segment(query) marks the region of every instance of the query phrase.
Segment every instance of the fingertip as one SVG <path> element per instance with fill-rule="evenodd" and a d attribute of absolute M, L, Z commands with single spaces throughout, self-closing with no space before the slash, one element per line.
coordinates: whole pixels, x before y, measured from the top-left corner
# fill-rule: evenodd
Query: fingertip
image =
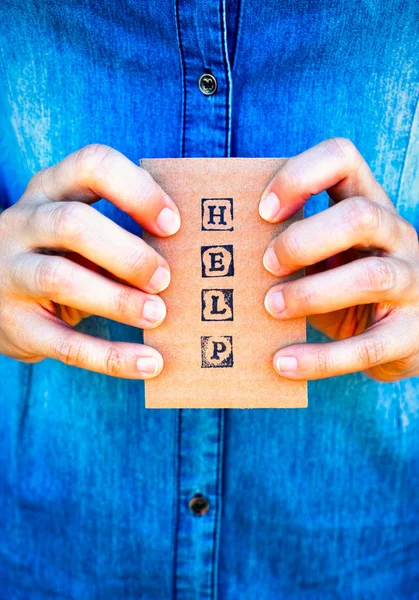
<path fill-rule="evenodd" d="M 164 363 L 162 355 L 156 350 L 150 347 L 144 347 L 144 354 L 137 359 L 137 369 L 143 379 L 151 379 L 159 375 L 164 367 Z"/>
<path fill-rule="evenodd" d="M 148 329 L 153 329 L 159 326 L 163 322 L 166 317 L 167 312 L 166 305 L 162 298 L 156 295 L 155 296 L 151 296 L 144 302 L 142 314 L 144 321 L 144 327 Z"/>
<path fill-rule="evenodd" d="M 181 223 L 180 215 L 178 211 L 173 208 L 166 206 L 161 211 L 158 216 L 156 220 L 156 225 L 158 229 L 160 234 L 165 237 L 173 235 L 179 230 Z"/>
<path fill-rule="evenodd" d="M 288 355 L 288 356 L 282 354 L 276 353 L 273 358 L 273 366 L 275 371 L 280 375 L 284 377 L 292 379 L 298 377 L 298 361 L 296 357 Z"/>
<path fill-rule="evenodd" d="M 171 275 L 170 270 L 167 264 L 159 265 L 153 274 L 148 284 L 149 289 L 153 293 L 160 293 L 166 289 L 170 283 L 171 279 Z"/>
<path fill-rule="evenodd" d="M 268 247 L 265 252 L 262 260 L 264 268 L 269 272 L 274 275 L 278 276 L 281 271 L 281 267 L 273 247 Z"/>
<path fill-rule="evenodd" d="M 265 308 L 270 315 L 274 317 L 279 317 L 285 308 L 285 303 L 284 296 L 282 291 L 277 289 L 270 289 L 265 296 L 264 303 Z"/>
<path fill-rule="evenodd" d="M 281 209 L 281 205 L 278 196 L 272 191 L 263 194 L 260 201 L 259 206 L 259 214 L 261 218 L 268 222 L 274 223 L 279 221 L 279 214 Z"/>

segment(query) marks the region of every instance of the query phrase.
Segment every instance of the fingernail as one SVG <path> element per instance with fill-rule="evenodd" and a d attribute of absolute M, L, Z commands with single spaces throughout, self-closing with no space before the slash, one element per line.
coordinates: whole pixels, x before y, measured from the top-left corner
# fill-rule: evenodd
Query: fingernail
<path fill-rule="evenodd" d="M 275 365 L 278 372 L 288 372 L 297 370 L 298 365 L 297 363 L 297 359 L 294 357 L 287 357 L 281 356 L 276 359 Z"/>
<path fill-rule="evenodd" d="M 163 320 L 166 315 L 166 307 L 164 302 L 160 299 L 150 299 L 145 302 L 143 306 L 143 318 L 152 323 L 157 323 Z"/>
<path fill-rule="evenodd" d="M 180 226 L 180 216 L 170 208 L 166 207 L 160 212 L 157 218 L 156 223 L 160 230 L 166 235 L 171 235 L 175 233 L 179 230 Z"/>
<path fill-rule="evenodd" d="M 270 293 L 265 296 L 265 307 L 271 314 L 276 315 L 280 313 L 284 310 L 285 306 L 284 297 L 282 291 L 279 291 Z"/>
<path fill-rule="evenodd" d="M 170 274 L 169 270 L 161 266 L 159 266 L 154 273 L 149 282 L 149 286 L 153 291 L 158 292 L 162 291 L 169 285 L 170 281 Z"/>
<path fill-rule="evenodd" d="M 160 365 L 158 360 L 154 357 L 140 357 L 137 361 L 137 368 L 142 374 L 147 375 L 156 375 L 159 370 Z"/>
<path fill-rule="evenodd" d="M 280 272 L 281 268 L 275 252 L 273 248 L 269 247 L 265 252 L 263 259 L 263 264 L 266 269 L 273 274 L 276 275 Z"/>
<path fill-rule="evenodd" d="M 274 220 L 278 214 L 280 209 L 280 202 L 277 196 L 274 192 L 270 192 L 265 196 L 261 199 L 259 206 L 259 213 L 262 218 L 266 220 Z"/>

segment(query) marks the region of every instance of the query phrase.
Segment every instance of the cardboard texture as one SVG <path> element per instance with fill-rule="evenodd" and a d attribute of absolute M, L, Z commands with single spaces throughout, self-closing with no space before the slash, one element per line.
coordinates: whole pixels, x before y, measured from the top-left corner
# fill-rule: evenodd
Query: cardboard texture
<path fill-rule="evenodd" d="M 272 357 L 280 347 L 306 341 L 306 323 L 304 318 L 280 322 L 269 315 L 264 307 L 264 297 L 267 290 L 281 280 L 267 272 L 261 261 L 268 242 L 292 221 L 277 225 L 268 224 L 260 218 L 258 211 L 259 199 L 266 185 L 287 159 L 277 158 L 159 158 L 140 160 L 140 164 L 176 202 L 181 214 L 182 224 L 178 233 L 163 240 L 144 231 L 144 239 L 166 258 L 171 268 L 172 279 L 168 288 L 161 295 L 167 306 L 167 316 L 163 324 L 153 330 L 144 330 L 144 342 L 162 352 L 165 363 L 163 371 L 157 378 L 146 381 L 146 408 L 299 408 L 307 406 L 307 382 L 294 382 L 280 377 L 273 369 Z M 301 210 L 292 220 L 303 218 Z M 302 276 L 301 271 L 291 277 Z"/>

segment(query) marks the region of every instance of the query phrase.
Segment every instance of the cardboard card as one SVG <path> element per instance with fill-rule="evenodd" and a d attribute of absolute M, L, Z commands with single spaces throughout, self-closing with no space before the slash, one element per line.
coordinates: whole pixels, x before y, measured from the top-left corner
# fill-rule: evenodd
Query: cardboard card
<path fill-rule="evenodd" d="M 146 406 L 152 408 L 298 408 L 307 406 L 307 382 L 294 382 L 280 377 L 273 369 L 272 357 L 279 348 L 295 343 L 305 342 L 307 325 L 304 318 L 280 322 L 269 315 L 264 306 L 264 297 L 267 290 L 279 280 L 264 269 L 262 258 L 268 243 L 293 220 L 302 218 L 302 211 L 286 222 L 278 225 L 268 224 L 259 217 L 258 207 L 260 196 L 270 180 L 287 159 L 277 158 L 159 158 L 141 160 L 140 164 L 175 201 L 181 213 L 182 225 L 176 234 L 164 240 L 144 231 L 144 239 L 166 258 L 171 268 L 171 284 L 161 295 L 167 306 L 167 316 L 163 324 L 153 330 L 144 330 L 145 343 L 160 350 L 166 366 L 157 378 L 146 381 Z M 291 278 L 304 274 L 300 272 Z"/>

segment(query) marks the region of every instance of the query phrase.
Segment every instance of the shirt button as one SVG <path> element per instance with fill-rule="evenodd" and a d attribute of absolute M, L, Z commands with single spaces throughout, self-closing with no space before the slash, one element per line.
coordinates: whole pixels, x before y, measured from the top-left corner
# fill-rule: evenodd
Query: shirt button
<path fill-rule="evenodd" d="M 215 93 L 217 89 L 218 84 L 216 78 L 212 74 L 206 73 L 200 76 L 198 84 L 201 91 L 204 95 L 211 95 Z"/>
<path fill-rule="evenodd" d="M 197 494 L 190 499 L 189 506 L 190 510 L 194 515 L 201 516 L 208 512 L 210 506 L 207 498 L 201 494 Z"/>

